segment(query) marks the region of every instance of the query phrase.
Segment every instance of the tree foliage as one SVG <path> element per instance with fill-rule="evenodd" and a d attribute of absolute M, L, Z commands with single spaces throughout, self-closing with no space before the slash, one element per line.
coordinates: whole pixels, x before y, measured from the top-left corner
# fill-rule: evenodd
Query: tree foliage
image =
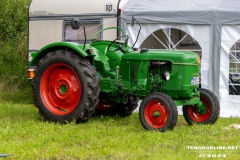
<path fill-rule="evenodd" d="M 6 90 L 11 90 L 20 88 L 27 84 L 26 72 L 27 46 L 28 20 L 28 5 L 30 2 L 30 0 L 1 0 L 0 3 L 0 92 L 3 88 Z"/>
<path fill-rule="evenodd" d="M 27 28 L 28 10 L 28 1 L 30 0 L 7 0 L 3 1 L 0 1 L 0 33 L 1 41 L 13 41 L 11 40 L 18 38 L 22 38 L 17 36 L 22 36 L 23 31 L 25 33 L 26 33 L 28 26 Z"/>

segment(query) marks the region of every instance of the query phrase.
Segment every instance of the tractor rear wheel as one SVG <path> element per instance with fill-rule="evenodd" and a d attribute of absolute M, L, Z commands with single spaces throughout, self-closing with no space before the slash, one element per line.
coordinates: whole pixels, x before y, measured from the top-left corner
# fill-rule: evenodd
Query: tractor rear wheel
<path fill-rule="evenodd" d="M 35 70 L 35 76 L 32 80 L 33 95 L 35 102 L 35 106 L 39 109 L 39 113 L 47 120 L 54 122 L 64 123 L 69 122 L 76 120 L 76 122 L 83 122 L 87 121 L 90 116 L 95 112 L 95 108 L 98 102 L 98 98 L 100 90 L 99 87 L 98 78 L 95 70 L 88 60 L 78 56 L 73 54 L 73 52 L 61 50 L 57 50 L 48 54 L 40 60 L 38 65 Z"/>
<path fill-rule="evenodd" d="M 139 113 L 140 121 L 143 127 L 148 130 L 159 130 L 157 131 L 163 132 L 168 130 L 172 130 L 176 125 L 178 119 L 178 115 L 177 108 L 172 98 L 167 95 L 163 93 L 152 93 L 147 96 L 142 102 L 140 106 Z"/>
<path fill-rule="evenodd" d="M 185 119 L 189 125 L 192 125 L 193 123 L 202 124 L 214 124 L 217 120 L 219 116 L 220 112 L 220 109 L 219 102 L 216 96 L 210 91 L 206 89 L 200 89 L 200 98 L 201 102 L 205 105 L 206 109 L 206 112 L 201 114 L 202 113 L 198 113 L 196 109 L 195 110 L 194 105 L 190 106 L 183 106 L 183 114 Z"/>

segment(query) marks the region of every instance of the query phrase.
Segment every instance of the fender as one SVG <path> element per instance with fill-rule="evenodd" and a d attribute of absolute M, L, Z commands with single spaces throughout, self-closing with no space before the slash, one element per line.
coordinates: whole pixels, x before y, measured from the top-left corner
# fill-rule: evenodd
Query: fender
<path fill-rule="evenodd" d="M 37 52 L 33 52 L 31 56 L 32 56 L 33 59 L 29 63 L 30 66 L 33 66 L 37 64 L 40 59 L 44 57 L 47 53 L 57 50 L 69 50 L 73 51 L 82 56 L 85 57 L 90 56 L 82 49 L 83 47 L 83 45 L 78 43 L 72 42 L 57 42 L 47 45 L 38 51 Z M 86 44 L 85 50 L 88 50 L 90 47 L 87 45 Z"/>

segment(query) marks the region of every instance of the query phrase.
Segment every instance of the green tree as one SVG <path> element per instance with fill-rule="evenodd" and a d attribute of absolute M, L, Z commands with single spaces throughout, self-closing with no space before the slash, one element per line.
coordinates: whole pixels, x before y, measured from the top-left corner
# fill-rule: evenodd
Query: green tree
<path fill-rule="evenodd" d="M 16 39 L 17 38 L 21 38 L 23 32 L 26 33 L 28 27 L 27 26 L 28 9 L 27 5 L 29 0 L 8 0 L 4 1 L 1 1 L 0 4 L 0 33 L 1 41 L 11 41 Z M 21 35 L 20 36 L 20 37 L 17 36 Z"/>
<path fill-rule="evenodd" d="M 0 1 L 0 89 L 9 90 L 15 90 L 20 88 L 24 88 L 28 84 L 26 76 L 27 70 L 26 71 L 27 44 L 28 22 L 28 5 L 31 0 L 6 0 L 4 1 Z"/>

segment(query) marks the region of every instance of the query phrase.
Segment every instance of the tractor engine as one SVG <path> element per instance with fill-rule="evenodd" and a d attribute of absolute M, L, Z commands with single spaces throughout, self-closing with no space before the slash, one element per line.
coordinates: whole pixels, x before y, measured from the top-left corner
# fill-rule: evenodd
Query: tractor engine
<path fill-rule="evenodd" d="M 149 73 L 148 78 L 149 76 L 149 81 L 150 91 L 153 92 L 161 92 L 163 87 L 163 84 L 170 79 L 171 68 L 171 64 L 170 62 L 160 61 L 151 61 L 150 64 Z"/>

